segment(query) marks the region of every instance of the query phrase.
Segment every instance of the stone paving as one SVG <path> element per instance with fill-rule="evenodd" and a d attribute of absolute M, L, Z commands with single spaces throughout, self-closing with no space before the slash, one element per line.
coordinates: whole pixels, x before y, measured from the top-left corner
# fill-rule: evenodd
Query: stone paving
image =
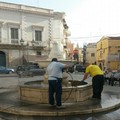
<path fill-rule="evenodd" d="M 3 89 L 1 85 L 0 89 L 1 87 L 0 96 L 0 111 L 9 114 L 7 113 L 11 113 L 15 115 L 30 116 L 42 116 L 40 117 L 47 116 L 63 116 L 61 117 L 68 116 L 72 116 L 83 115 L 83 114 L 88 116 L 88 114 L 93 114 L 106 112 L 120 107 L 120 95 L 119 90 L 120 92 L 120 87 L 118 86 L 114 86 L 104 85 L 104 89 L 102 94 L 102 98 L 101 100 L 93 99 L 89 99 L 83 102 L 67 103 L 67 101 L 64 103 L 62 104 L 66 106 L 66 109 L 62 109 L 60 110 L 52 108 L 50 108 L 48 104 L 32 104 L 23 102 L 19 100 L 19 97 L 17 89 L 17 85 L 19 85 L 19 82 L 28 81 L 26 80 L 31 80 L 31 78 L 23 78 L 19 79 L 16 77 L 18 79 L 15 87 L 15 83 L 12 87 L 12 85 L 5 87 L 7 83 L 6 83 L 2 86 L 4 86 Z M 75 80 L 80 80 L 82 77 L 82 75 L 76 75 L 74 74 L 72 75 Z M 39 76 L 40 77 L 36 77 L 32 78 L 32 80 L 35 79 L 40 79 L 38 78 L 44 79 Z M 86 79 L 87 82 L 91 82 L 91 81 L 90 77 L 87 81 Z M 13 79 L 12 76 L 11 78 Z M 8 83 L 11 84 L 13 83 Z"/>

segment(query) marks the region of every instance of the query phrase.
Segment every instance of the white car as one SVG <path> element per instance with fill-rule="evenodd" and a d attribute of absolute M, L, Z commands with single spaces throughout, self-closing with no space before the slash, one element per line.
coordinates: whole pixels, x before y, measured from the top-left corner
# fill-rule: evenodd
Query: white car
<path fill-rule="evenodd" d="M 15 70 L 11 68 L 3 67 L 5 66 L 0 66 L 0 73 L 1 73 L 9 74 L 15 72 Z"/>

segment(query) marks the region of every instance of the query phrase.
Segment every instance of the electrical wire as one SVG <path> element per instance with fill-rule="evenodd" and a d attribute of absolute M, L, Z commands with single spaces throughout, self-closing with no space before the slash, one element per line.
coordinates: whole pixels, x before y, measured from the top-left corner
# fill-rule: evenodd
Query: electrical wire
<path fill-rule="evenodd" d="M 70 39 L 81 39 L 86 38 L 87 39 L 92 38 L 96 38 L 105 36 L 118 35 L 120 36 L 120 33 L 116 33 L 112 34 L 103 35 L 93 36 L 89 36 L 77 37 L 67 37 Z"/>

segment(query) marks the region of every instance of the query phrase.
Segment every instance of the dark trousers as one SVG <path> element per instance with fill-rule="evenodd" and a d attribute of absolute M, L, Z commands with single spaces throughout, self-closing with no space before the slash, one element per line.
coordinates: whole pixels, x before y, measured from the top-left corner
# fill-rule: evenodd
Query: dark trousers
<path fill-rule="evenodd" d="M 54 105 L 55 104 L 55 100 L 56 100 L 56 104 L 57 106 L 61 106 L 61 102 L 62 90 L 62 79 L 60 78 L 57 79 L 59 80 L 49 80 L 49 104 Z"/>
<path fill-rule="evenodd" d="M 104 76 L 102 75 L 97 75 L 93 77 L 92 81 L 93 93 L 93 97 L 96 98 L 102 99 L 101 98 L 101 94 L 103 90 L 104 80 Z"/>

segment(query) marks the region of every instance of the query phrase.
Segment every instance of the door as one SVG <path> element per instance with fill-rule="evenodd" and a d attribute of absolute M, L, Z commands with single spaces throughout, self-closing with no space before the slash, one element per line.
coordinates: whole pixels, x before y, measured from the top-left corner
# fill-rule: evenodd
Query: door
<path fill-rule="evenodd" d="M 6 57 L 4 52 L 0 51 L 0 66 L 5 66 L 6 68 Z"/>

